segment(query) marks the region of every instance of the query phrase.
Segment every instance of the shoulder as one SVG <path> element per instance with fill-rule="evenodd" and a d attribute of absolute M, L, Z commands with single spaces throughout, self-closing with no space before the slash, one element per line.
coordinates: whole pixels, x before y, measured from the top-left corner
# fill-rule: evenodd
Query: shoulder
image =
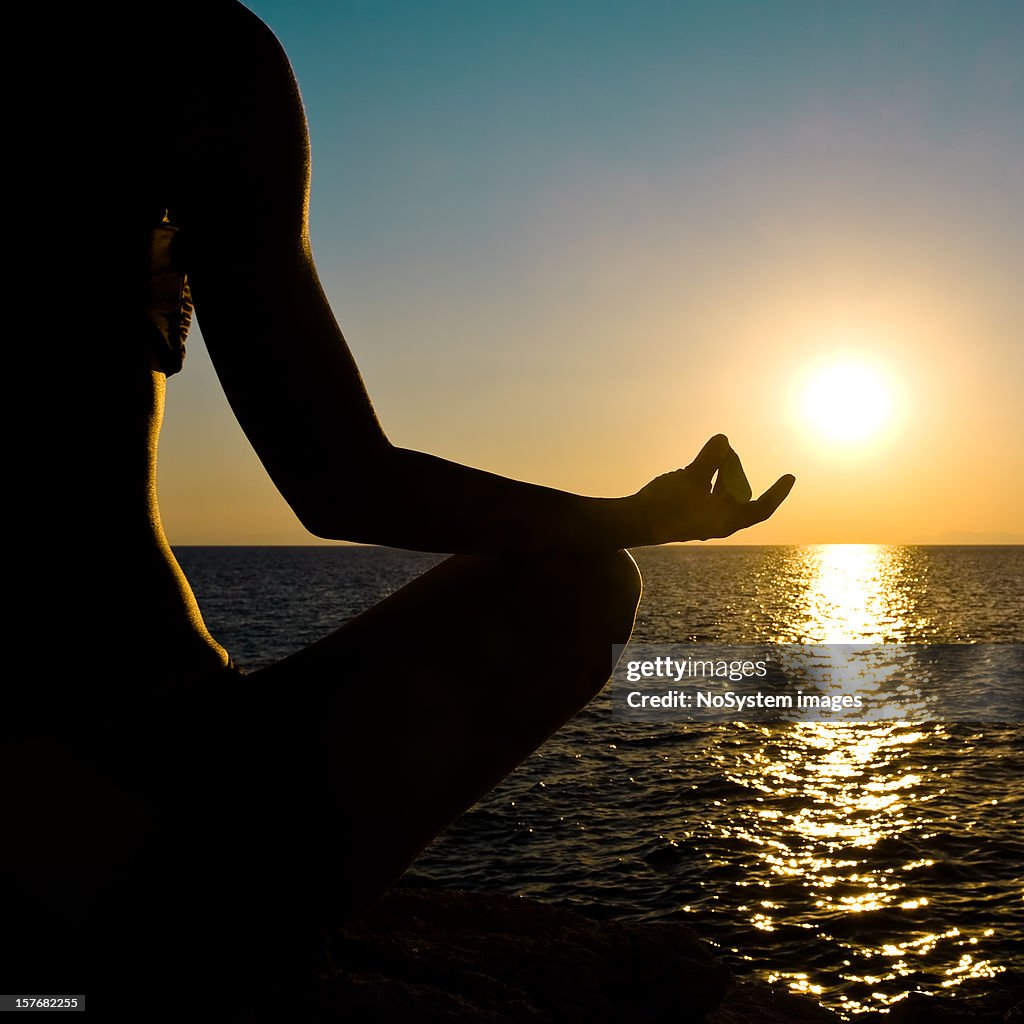
<path fill-rule="evenodd" d="M 284 50 L 274 33 L 258 16 L 236 0 L 203 0 L 189 4 L 187 11 L 176 19 L 178 29 L 188 36 L 189 52 L 204 59 L 215 56 L 216 60 L 210 71 L 220 71 L 226 74 L 277 71 L 290 73 L 290 65 Z"/>

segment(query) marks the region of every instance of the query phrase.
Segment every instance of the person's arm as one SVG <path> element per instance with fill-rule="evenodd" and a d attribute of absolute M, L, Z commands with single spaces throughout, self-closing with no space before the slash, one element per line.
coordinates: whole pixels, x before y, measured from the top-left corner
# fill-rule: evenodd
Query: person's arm
<path fill-rule="evenodd" d="M 618 498 L 588 497 L 508 479 L 415 451 L 392 447 L 368 466 L 358 482 L 365 499 L 349 500 L 345 482 L 329 473 L 315 489 L 319 506 L 302 519 L 307 528 L 320 536 L 387 544 L 394 546 L 465 553 L 531 553 L 626 547 L 726 536 L 770 517 L 792 487 L 793 477 L 784 477 L 757 501 L 741 502 L 721 491 L 713 491 L 712 478 L 725 460 L 737 458 L 723 435 L 715 435 L 690 466 L 659 478 L 634 495 Z"/>
<path fill-rule="evenodd" d="M 318 281 L 308 239 L 309 149 L 301 100 L 285 54 L 264 24 L 240 7 L 208 35 L 196 65 L 194 126 L 197 140 L 185 214 L 190 275 L 199 323 L 229 403 L 271 477 L 307 529 L 320 536 L 426 550 L 480 554 L 605 549 L 726 535 L 769 516 L 788 492 L 792 478 L 783 478 L 757 502 L 741 503 L 711 489 L 711 477 L 730 451 L 724 438 L 713 439 L 690 468 L 658 479 L 635 496 L 596 499 L 515 481 L 390 444 L 378 421 L 354 361 Z"/>

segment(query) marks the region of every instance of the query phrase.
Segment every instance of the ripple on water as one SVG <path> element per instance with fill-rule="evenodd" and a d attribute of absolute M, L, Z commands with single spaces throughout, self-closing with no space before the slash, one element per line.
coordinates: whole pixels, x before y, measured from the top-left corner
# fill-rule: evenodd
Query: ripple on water
<path fill-rule="evenodd" d="M 411 874 L 423 882 L 519 892 L 620 917 L 687 920 L 716 942 L 735 967 L 809 994 L 847 1016 L 892 1006 L 912 991 L 957 992 L 1023 961 L 1022 726 L 946 724 L 652 726 L 614 721 L 604 694 L 426 851 Z M 680 547 L 638 551 L 645 582 L 636 635 L 648 643 L 757 642 L 1021 643 L 1024 555 L 1021 548 L 850 547 Z M 292 653 L 434 564 L 437 557 L 368 548 L 190 549 L 180 554 L 210 627 L 241 663 L 252 668 Z M 963 684 L 969 697 L 985 696 L 990 668 L 968 661 Z"/>

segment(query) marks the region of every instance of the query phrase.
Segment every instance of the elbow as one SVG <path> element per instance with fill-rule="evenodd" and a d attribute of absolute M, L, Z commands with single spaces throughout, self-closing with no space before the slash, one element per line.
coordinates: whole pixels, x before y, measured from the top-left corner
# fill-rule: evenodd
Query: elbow
<path fill-rule="evenodd" d="M 352 539 L 344 535 L 349 531 L 343 522 L 332 522 L 331 518 L 318 509 L 299 506 L 291 504 L 292 511 L 296 516 L 304 530 L 313 537 L 323 540 L 345 540 Z"/>
<path fill-rule="evenodd" d="M 296 513 L 301 525 L 310 535 L 321 540 L 344 541 L 359 543 L 385 543 L 369 521 L 361 517 L 342 511 L 337 513 L 329 512 Z"/>
<path fill-rule="evenodd" d="M 292 510 L 305 530 L 318 539 L 369 543 L 380 542 L 376 535 L 386 517 L 384 513 L 389 502 L 383 492 L 383 484 L 390 476 L 388 468 L 392 446 L 386 442 L 365 456 L 333 461 L 330 465 L 305 473 L 288 488 L 280 488 Z"/>
<path fill-rule="evenodd" d="M 335 503 L 328 500 L 318 500 L 289 501 L 290 506 L 303 528 L 314 537 L 324 540 L 367 542 L 367 518 L 346 503 Z"/>

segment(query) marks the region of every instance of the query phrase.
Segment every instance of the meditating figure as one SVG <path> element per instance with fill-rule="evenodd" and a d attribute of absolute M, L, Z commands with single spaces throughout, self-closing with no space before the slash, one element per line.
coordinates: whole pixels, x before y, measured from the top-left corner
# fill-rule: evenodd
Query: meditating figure
<path fill-rule="evenodd" d="M 738 459 L 723 435 L 713 436 L 690 463 L 621 498 L 589 497 L 515 481 L 394 445 L 384 431 L 317 277 L 307 232 L 311 153 L 299 93 L 286 56 L 270 31 L 240 4 L 220 0 L 74 11 L 50 49 L 50 71 L 64 86 L 38 102 L 42 250 L 61 271 L 38 310 L 40 335 L 26 340 L 24 383 L 47 418 L 20 476 L 26 549 L 41 552 L 14 581 L 26 610 L 19 637 L 43 654 L 37 674 L 22 680 L 4 731 L 4 792 L 18 829 L 5 844 L 4 867 L 25 913 L 79 926 L 140 901 L 173 914 L 188 894 L 204 891 L 204 914 L 259 904 L 265 913 L 334 919 L 380 895 L 433 839 L 593 697 L 610 677 L 612 645 L 628 640 L 642 585 L 628 547 L 726 536 L 769 518 L 793 486 L 786 475 L 755 501 L 744 492 Z M 182 369 L 192 303 L 226 399 L 271 478 L 304 526 L 315 536 L 452 554 L 446 561 L 323 639 L 276 665 L 245 675 L 209 631 L 164 535 L 157 503 L 157 445 L 168 378 Z"/>

